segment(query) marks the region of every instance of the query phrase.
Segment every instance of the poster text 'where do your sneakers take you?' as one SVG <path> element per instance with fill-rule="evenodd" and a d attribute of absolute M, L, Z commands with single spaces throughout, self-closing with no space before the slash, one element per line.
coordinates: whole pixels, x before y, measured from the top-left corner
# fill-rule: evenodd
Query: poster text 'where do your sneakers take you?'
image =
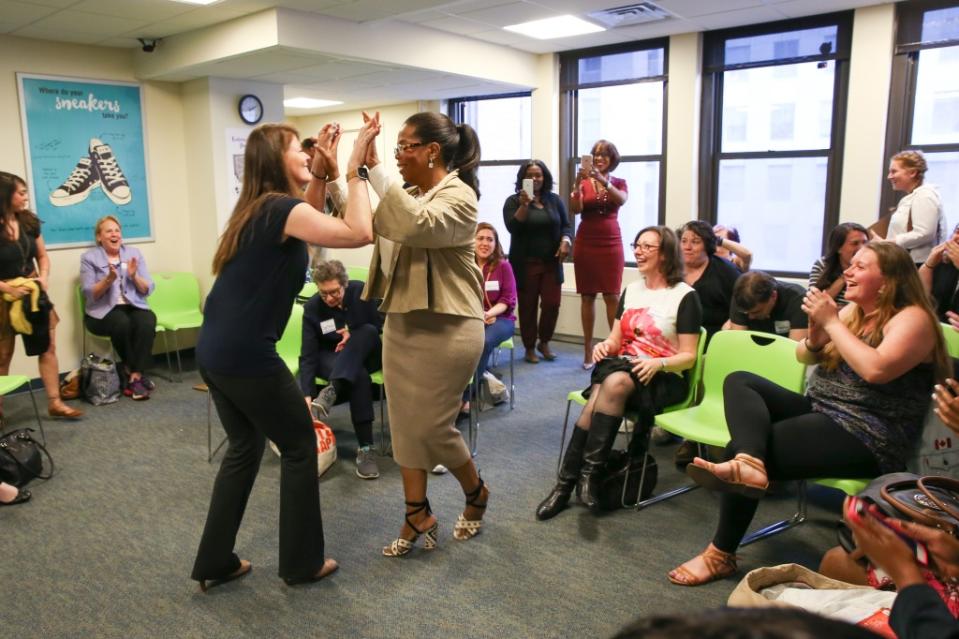
<path fill-rule="evenodd" d="M 79 246 L 92 244 L 95 222 L 103 216 L 110 214 L 120 218 L 125 240 L 152 239 L 152 232 L 145 155 L 144 124 L 141 89 L 137 84 L 18 74 L 22 123 L 27 154 L 28 182 L 31 192 L 31 205 L 43 222 L 43 233 L 47 246 Z"/>

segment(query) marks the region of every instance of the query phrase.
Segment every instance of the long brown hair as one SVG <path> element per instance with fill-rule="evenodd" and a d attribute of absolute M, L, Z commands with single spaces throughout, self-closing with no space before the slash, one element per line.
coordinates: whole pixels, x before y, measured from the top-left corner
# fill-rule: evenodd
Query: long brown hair
<path fill-rule="evenodd" d="M 871 347 L 876 348 L 882 341 L 884 327 L 899 311 L 910 306 L 918 306 L 924 313 L 935 336 L 935 341 L 933 361 L 937 381 L 941 382 L 952 374 L 952 368 L 937 316 L 923 287 L 913 260 L 907 251 L 894 243 L 886 241 L 872 241 L 865 244 L 862 248 L 870 250 L 876 255 L 884 282 L 879 292 L 877 309 L 867 315 L 858 304 L 853 311 L 844 321 L 849 330 Z M 819 364 L 829 370 L 836 370 L 842 357 L 831 341 L 826 345 Z M 868 333 L 866 327 L 873 318 L 876 322 Z"/>
<path fill-rule="evenodd" d="M 8 217 L 15 216 L 21 231 L 38 236 L 40 224 L 39 220 L 35 214 L 29 210 L 13 211 L 12 199 L 19 187 L 26 187 L 25 181 L 17 175 L 0 170 L 0 242 L 6 242 L 13 241 L 7 226 Z"/>
<path fill-rule="evenodd" d="M 505 257 L 499 238 L 498 233 L 494 226 L 486 222 L 478 222 L 474 237 L 482 230 L 488 230 L 492 232 L 495 244 L 495 246 L 488 263 L 491 270 L 495 268 Z"/>
<path fill-rule="evenodd" d="M 661 267 L 661 272 L 670 288 L 684 281 L 684 263 L 681 255 L 680 242 L 675 232 L 666 226 L 653 225 L 641 229 L 634 238 L 634 244 L 638 242 L 641 235 L 647 232 L 653 232 L 659 235 L 660 239 L 659 253 L 664 258 Z"/>
<path fill-rule="evenodd" d="M 299 132 L 291 126 L 284 124 L 263 124 L 253 130 L 247 140 L 244 155 L 244 169 L 241 193 L 222 236 L 213 260 L 213 274 L 219 274 L 223 268 L 236 254 L 245 235 L 252 222 L 262 213 L 266 201 L 277 196 L 299 196 L 299 190 L 286 169 L 285 152 L 293 139 L 299 139 Z"/>

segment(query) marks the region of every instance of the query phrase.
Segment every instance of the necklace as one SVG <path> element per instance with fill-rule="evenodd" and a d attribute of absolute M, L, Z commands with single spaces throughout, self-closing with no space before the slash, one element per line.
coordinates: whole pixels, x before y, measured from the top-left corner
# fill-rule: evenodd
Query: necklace
<path fill-rule="evenodd" d="M 595 178 L 590 178 L 596 196 L 602 203 L 602 209 L 601 214 L 603 215 L 607 214 L 608 191 L 604 186 L 600 186 L 599 181 Z"/>

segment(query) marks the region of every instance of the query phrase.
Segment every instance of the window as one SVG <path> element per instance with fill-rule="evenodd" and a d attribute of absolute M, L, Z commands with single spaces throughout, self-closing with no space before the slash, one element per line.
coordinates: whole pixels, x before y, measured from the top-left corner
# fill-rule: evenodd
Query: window
<path fill-rule="evenodd" d="M 797 275 L 808 273 L 810 266 L 821 254 L 826 234 L 837 222 L 844 99 L 848 74 L 848 60 L 852 15 L 845 13 L 706 33 L 704 37 L 704 98 L 701 146 L 700 217 L 738 229 L 743 242 L 755 252 L 754 267 L 778 274 Z"/>
<path fill-rule="evenodd" d="M 449 106 L 450 116 L 456 123 L 468 123 L 478 132 L 482 154 L 478 175 L 482 197 L 479 202 L 478 220 L 488 222 L 496 228 L 504 253 L 509 251 L 510 235 L 505 226 L 502 213 L 505 200 L 515 192 L 516 174 L 522 164 L 532 156 L 531 131 L 532 127 L 531 98 L 529 93 L 520 95 L 496 96 L 452 100 Z"/>
<path fill-rule="evenodd" d="M 928 166 L 925 181 L 936 186 L 939 191 L 950 230 L 959 222 L 959 157 L 959 1 L 918 0 L 897 5 L 897 43 L 893 66 L 889 121 L 886 140 L 886 159 L 903 149 L 918 149 L 924 153 Z M 894 192 L 883 178 L 881 210 L 892 208 L 902 195 Z"/>
<path fill-rule="evenodd" d="M 659 40 L 570 52 L 561 55 L 561 157 L 566 158 L 559 172 L 560 193 L 569 193 L 580 157 L 589 153 L 596 140 L 606 139 L 615 144 L 621 156 L 620 165 L 612 174 L 627 181 L 629 196 L 618 217 L 626 262 L 633 263 L 633 250 L 629 247 L 640 228 L 659 223 L 664 219 L 664 194 L 665 174 L 663 167 L 665 148 L 665 87 L 667 60 L 667 42 Z"/>

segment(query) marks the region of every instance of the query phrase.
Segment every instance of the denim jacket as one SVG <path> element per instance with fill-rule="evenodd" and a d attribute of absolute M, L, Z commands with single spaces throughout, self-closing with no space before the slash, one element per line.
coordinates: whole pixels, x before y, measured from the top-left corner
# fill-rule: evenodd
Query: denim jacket
<path fill-rule="evenodd" d="M 136 248 L 121 245 L 120 250 L 121 267 L 129 263 L 131 258 L 137 258 L 137 274 L 150 284 L 146 294 L 140 294 L 126 268 L 120 268 L 120 274 L 108 290 L 97 299 L 93 299 L 93 289 L 96 283 L 104 279 L 109 273 L 109 261 L 105 251 L 100 245 L 87 251 L 81 256 L 80 275 L 80 282 L 85 301 L 85 314 L 100 320 L 115 307 L 120 299 L 121 292 L 132 306 L 147 310 L 149 306 L 145 298 L 154 290 L 154 283 L 148 272 L 142 253 Z"/>

